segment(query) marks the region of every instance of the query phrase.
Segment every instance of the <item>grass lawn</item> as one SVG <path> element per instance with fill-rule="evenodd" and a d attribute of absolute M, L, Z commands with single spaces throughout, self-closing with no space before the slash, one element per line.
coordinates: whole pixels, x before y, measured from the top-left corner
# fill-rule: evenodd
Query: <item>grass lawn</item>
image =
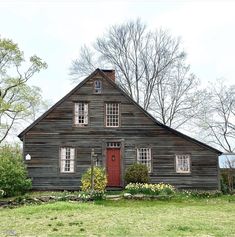
<path fill-rule="evenodd" d="M 130 200 L 108 201 L 99 201 L 86 203 L 66 202 L 58 202 L 39 205 L 22 206 L 12 209 L 0 209 L 0 236 L 77 236 L 235 236 L 235 197 L 221 197 L 217 198 L 194 200 L 195 199 L 185 200 L 157 201 L 136 201 Z"/>

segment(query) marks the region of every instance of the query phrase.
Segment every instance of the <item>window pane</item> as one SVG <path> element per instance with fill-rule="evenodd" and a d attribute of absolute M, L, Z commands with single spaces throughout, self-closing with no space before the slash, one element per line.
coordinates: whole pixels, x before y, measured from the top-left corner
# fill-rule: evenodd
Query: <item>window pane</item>
<path fill-rule="evenodd" d="M 74 123 L 77 125 L 87 125 L 88 123 L 88 103 L 82 102 L 78 102 L 80 103 L 75 103 L 75 106 L 74 111 L 75 109 L 74 116 L 75 116 L 74 119 Z"/>
<path fill-rule="evenodd" d="M 151 148 L 140 148 L 138 149 L 137 150 L 137 163 L 139 163 L 143 164 L 147 166 L 149 172 L 151 172 Z"/>
<path fill-rule="evenodd" d="M 74 172 L 74 162 L 75 148 L 64 147 L 66 148 L 61 148 L 61 158 L 60 156 L 61 162 L 60 162 L 61 164 L 61 172 L 67 173 Z"/>
<path fill-rule="evenodd" d="M 119 104 L 113 103 L 108 103 L 110 104 L 106 104 L 106 126 L 109 127 L 118 127 L 119 125 Z"/>
<path fill-rule="evenodd" d="M 94 80 L 94 92 L 97 93 L 101 93 L 102 89 L 102 82 L 100 80 L 96 80 L 95 82 Z"/>
<path fill-rule="evenodd" d="M 190 173 L 190 156 L 188 155 L 176 155 L 176 172 L 179 173 Z"/>

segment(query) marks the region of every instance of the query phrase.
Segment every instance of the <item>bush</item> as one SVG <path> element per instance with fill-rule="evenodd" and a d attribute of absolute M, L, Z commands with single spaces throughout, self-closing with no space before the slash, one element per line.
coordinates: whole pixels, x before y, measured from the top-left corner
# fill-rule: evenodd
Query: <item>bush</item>
<path fill-rule="evenodd" d="M 149 178 L 148 169 L 146 165 L 142 164 L 135 163 L 126 170 L 125 179 L 125 180 L 127 184 L 132 183 L 147 183 L 149 182 Z"/>
<path fill-rule="evenodd" d="M 133 194 L 138 194 L 155 195 L 169 195 L 174 194 L 175 190 L 175 189 L 172 185 L 160 183 L 158 184 L 150 184 L 144 183 L 146 184 L 138 183 L 129 183 L 126 187 L 125 189 L 130 193 Z"/>
<path fill-rule="evenodd" d="M 199 190 L 184 190 L 180 192 L 182 193 L 180 194 L 182 194 L 187 197 L 196 198 L 211 198 L 218 197 L 222 195 L 222 192 L 218 190 L 213 191 Z"/>
<path fill-rule="evenodd" d="M 26 192 L 31 188 L 31 180 L 27 178 L 27 172 L 23 162 L 20 149 L 16 147 L 5 146 L 1 148 L 0 149 L 0 189 L 4 191 L 4 196 L 6 197 L 24 194 Z"/>
<path fill-rule="evenodd" d="M 104 169 L 100 167 L 94 167 L 94 191 L 99 192 L 105 193 L 104 192 L 107 184 L 107 179 L 106 174 Z M 82 184 L 82 191 L 89 192 L 87 191 L 91 191 L 91 168 L 89 168 L 83 175 L 81 180 Z"/>

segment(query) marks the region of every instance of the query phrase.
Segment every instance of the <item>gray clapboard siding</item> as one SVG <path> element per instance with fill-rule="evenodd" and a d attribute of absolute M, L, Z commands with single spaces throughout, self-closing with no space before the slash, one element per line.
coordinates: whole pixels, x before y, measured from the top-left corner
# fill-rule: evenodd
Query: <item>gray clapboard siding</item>
<path fill-rule="evenodd" d="M 136 162 L 136 148 L 141 147 L 151 147 L 152 151 L 152 173 L 150 174 L 151 182 L 155 183 L 162 182 L 172 184 L 179 188 L 208 189 L 218 189 L 218 151 L 203 145 L 178 134 L 158 124 L 145 113 L 129 99 L 119 90 L 98 70 L 80 87 L 67 97 L 20 137 L 24 140 L 24 155 L 30 154 L 32 158 L 30 161 L 25 161 L 28 168 L 29 174 L 33 181 L 33 189 L 69 189 L 74 190 L 79 189 L 82 175 L 90 165 L 90 158 L 91 148 L 94 148 L 102 165 L 105 166 L 105 149 L 104 144 L 109 141 L 122 141 L 122 179 L 127 167 Z M 59 154 L 61 146 L 68 146 L 75 147 L 75 173 L 67 174 L 60 173 Z M 120 104 L 120 122 L 121 126 L 117 128 L 106 128 L 104 124 L 105 122 L 105 102 L 116 102 Z M 74 127 L 73 120 L 74 103 L 79 101 L 86 101 L 89 105 L 89 125 L 82 127 Z M 191 174 L 177 174 L 175 170 L 175 154 L 191 154 Z M 103 94 L 93 94 L 93 82 L 98 78 L 102 80 Z"/>

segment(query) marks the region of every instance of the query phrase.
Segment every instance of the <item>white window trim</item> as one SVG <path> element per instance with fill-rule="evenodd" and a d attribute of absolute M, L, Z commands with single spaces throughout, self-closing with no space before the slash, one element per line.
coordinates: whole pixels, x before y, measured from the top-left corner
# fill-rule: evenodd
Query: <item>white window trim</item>
<path fill-rule="evenodd" d="M 74 173 L 75 171 L 75 148 L 71 147 L 61 147 L 60 150 L 60 172 L 63 173 Z M 70 158 L 68 159 L 70 163 L 70 170 L 68 171 L 65 170 L 65 162 L 67 158 L 66 157 L 66 149 L 70 149 Z"/>
<path fill-rule="evenodd" d="M 142 158 L 140 156 L 140 150 L 142 149 L 146 149 L 146 153 L 147 151 L 149 152 L 147 153 L 146 154 L 147 160 L 146 158 L 147 163 L 146 165 L 148 169 L 148 172 L 151 173 L 152 171 L 152 153 L 151 148 L 147 147 L 140 147 L 142 148 L 137 148 L 137 163 L 144 164 L 146 164 L 142 162 Z"/>
<path fill-rule="evenodd" d="M 191 156 L 188 154 L 179 154 L 175 155 L 176 173 L 188 174 L 191 173 Z M 183 159 L 181 158 L 187 159 L 188 165 L 188 170 L 184 171 L 186 170 L 181 170 L 179 166 L 179 159 Z"/>
<path fill-rule="evenodd" d="M 120 107 L 119 103 L 106 103 L 106 108 L 105 112 L 106 110 L 105 117 L 105 123 L 106 127 L 119 127 L 120 123 Z M 111 105 L 109 104 L 115 105 L 113 104 L 118 105 L 118 120 L 117 118 L 118 125 L 108 125 L 108 121 L 107 116 L 109 116 L 111 115 L 108 115 L 107 111 L 108 109 L 108 105 Z"/>
<path fill-rule="evenodd" d="M 84 126 L 88 125 L 88 103 L 84 102 L 78 102 L 74 103 L 74 125 L 79 126 Z M 84 104 L 84 114 L 82 114 L 80 115 L 79 112 L 79 104 Z M 84 120 L 83 122 L 79 122 L 79 116 L 80 116 L 84 116 Z"/>
<path fill-rule="evenodd" d="M 100 80 L 95 80 L 94 83 L 94 93 L 97 94 L 101 94 L 102 92 L 102 81 Z M 100 83 L 100 87 L 98 89 L 96 86 L 96 82 L 99 82 Z"/>

